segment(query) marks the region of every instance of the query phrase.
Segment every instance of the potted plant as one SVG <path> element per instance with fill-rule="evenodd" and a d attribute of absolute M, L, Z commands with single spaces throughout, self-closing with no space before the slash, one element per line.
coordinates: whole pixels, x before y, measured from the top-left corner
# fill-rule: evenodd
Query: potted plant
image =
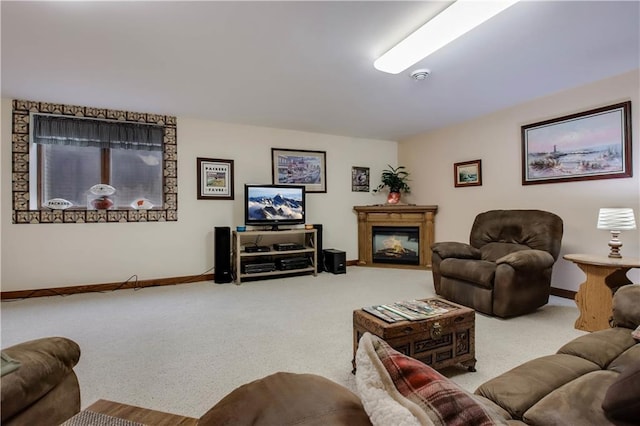
<path fill-rule="evenodd" d="M 395 168 L 389 165 L 388 164 L 388 169 L 383 170 L 381 176 L 381 182 L 377 188 L 373 190 L 374 193 L 380 191 L 386 187 L 389 189 L 389 195 L 387 201 L 390 204 L 397 204 L 400 200 L 400 196 L 401 192 L 410 193 L 410 187 L 407 182 L 410 180 L 408 178 L 409 174 L 404 166 L 399 166 Z"/>

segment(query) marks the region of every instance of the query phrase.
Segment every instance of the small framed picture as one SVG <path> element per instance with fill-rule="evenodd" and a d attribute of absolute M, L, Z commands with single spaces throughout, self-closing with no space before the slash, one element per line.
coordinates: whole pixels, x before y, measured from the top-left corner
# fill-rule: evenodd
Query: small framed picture
<path fill-rule="evenodd" d="M 214 159 L 204 158 L 197 158 L 197 171 L 198 175 L 197 186 L 197 199 L 224 200 L 234 200 L 233 168 L 233 160 Z"/>
<path fill-rule="evenodd" d="M 369 192 L 370 188 L 370 170 L 368 167 L 364 167 L 352 166 L 352 192 Z"/>
<path fill-rule="evenodd" d="M 454 179 L 455 187 L 478 186 L 482 186 L 482 179 L 481 160 L 474 160 L 472 161 L 460 162 L 454 164 Z"/>

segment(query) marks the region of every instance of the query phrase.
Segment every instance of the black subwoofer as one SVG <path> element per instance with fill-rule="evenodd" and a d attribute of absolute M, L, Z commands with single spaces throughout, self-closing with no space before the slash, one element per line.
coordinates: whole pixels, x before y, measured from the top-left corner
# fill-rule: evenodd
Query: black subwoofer
<path fill-rule="evenodd" d="M 346 273 L 346 252 L 334 249 L 324 249 L 324 258 L 325 270 L 334 274 L 341 274 Z"/>

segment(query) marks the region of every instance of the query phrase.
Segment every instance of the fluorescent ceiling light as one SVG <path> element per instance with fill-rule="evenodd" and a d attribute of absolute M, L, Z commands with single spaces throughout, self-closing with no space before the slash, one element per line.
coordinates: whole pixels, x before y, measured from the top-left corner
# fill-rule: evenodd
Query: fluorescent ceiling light
<path fill-rule="evenodd" d="M 396 74 L 401 72 L 472 29 L 516 3 L 518 0 L 497 1 L 489 0 L 485 1 L 479 0 L 458 0 L 406 38 L 375 61 L 373 66 L 378 70 L 389 73 Z"/>

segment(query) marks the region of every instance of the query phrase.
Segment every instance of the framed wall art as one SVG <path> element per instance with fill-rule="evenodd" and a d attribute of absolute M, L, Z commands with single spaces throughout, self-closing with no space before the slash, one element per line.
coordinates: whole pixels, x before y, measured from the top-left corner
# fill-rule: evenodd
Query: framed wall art
<path fill-rule="evenodd" d="M 631 102 L 628 101 L 558 118 L 522 126 L 522 185 L 601 179 L 632 177 L 631 146 Z"/>
<path fill-rule="evenodd" d="M 299 150 L 272 148 L 272 182 L 275 184 L 305 185 L 306 192 L 313 192 L 326 193 L 326 151 L 321 151 Z"/>
<path fill-rule="evenodd" d="M 197 172 L 198 176 L 197 183 L 197 199 L 222 200 L 234 200 L 233 160 L 214 159 L 204 158 L 197 158 Z"/>
<path fill-rule="evenodd" d="M 370 188 L 370 170 L 368 167 L 364 167 L 352 166 L 352 192 L 369 192 Z"/>
<path fill-rule="evenodd" d="M 481 160 L 473 160 L 464 162 L 454 163 L 454 183 L 455 187 L 478 186 L 482 186 L 482 177 Z"/>

